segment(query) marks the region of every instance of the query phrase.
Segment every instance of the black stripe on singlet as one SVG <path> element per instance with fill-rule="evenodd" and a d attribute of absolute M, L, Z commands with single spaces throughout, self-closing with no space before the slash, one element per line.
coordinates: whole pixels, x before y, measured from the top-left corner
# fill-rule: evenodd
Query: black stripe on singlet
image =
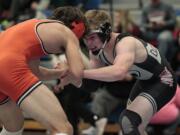
<path fill-rule="evenodd" d="M 141 39 L 139 39 L 139 38 L 132 35 L 128 33 L 123 33 L 119 34 L 116 38 L 113 50 L 113 56 L 115 59 L 116 55 L 116 49 L 115 51 L 117 43 L 123 38 L 128 36 L 133 37 L 139 40 L 145 47 L 146 49 L 147 44 L 146 42 Z M 146 50 L 146 51 L 147 51 L 148 50 Z"/>
<path fill-rule="evenodd" d="M 41 22 L 40 22 L 37 24 L 35 30 L 36 28 L 36 33 L 38 37 L 39 41 L 40 40 L 42 48 L 43 49 L 45 53 L 49 54 L 53 54 L 54 53 L 48 52 L 44 46 L 42 39 L 41 39 L 37 30 L 39 25 L 45 23 L 43 24 L 48 23 L 59 23 L 63 25 L 64 25 L 63 22 L 58 21 L 54 20 L 50 20 L 48 21 L 49 20 Z"/>
<path fill-rule="evenodd" d="M 141 39 L 139 39 L 139 38 L 132 35 L 128 33 L 123 33 L 119 34 L 116 38 L 114 45 L 113 52 L 113 56 L 115 59 L 116 55 L 116 49 L 115 51 L 117 43 L 123 38 L 129 36 L 133 37 L 139 40 L 145 47 L 145 48 L 147 52 L 146 45 L 147 47 L 147 43 Z M 101 60 L 102 61 L 106 64 L 108 65 L 112 65 L 112 64 L 106 57 L 104 53 L 104 51 L 102 51 L 101 55 L 99 57 Z"/>
<path fill-rule="evenodd" d="M 116 37 L 116 39 L 114 45 L 113 52 L 113 56 L 115 59 L 116 55 L 116 49 L 115 51 L 117 43 L 123 38 L 129 36 L 133 36 L 131 34 L 127 33 L 122 33 L 120 34 Z"/>
<path fill-rule="evenodd" d="M 111 65 L 113 64 L 110 62 L 109 61 L 106 57 L 103 51 L 102 54 L 102 55 L 106 63 L 106 64 Z"/>

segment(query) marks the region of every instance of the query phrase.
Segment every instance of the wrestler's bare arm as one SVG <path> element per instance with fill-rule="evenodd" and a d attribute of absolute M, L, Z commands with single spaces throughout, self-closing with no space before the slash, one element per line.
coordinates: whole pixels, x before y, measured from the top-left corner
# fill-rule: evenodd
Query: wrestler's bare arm
<path fill-rule="evenodd" d="M 60 47 L 62 51 L 63 49 L 67 59 L 67 63 L 69 67 L 69 72 L 71 77 L 72 83 L 76 86 L 80 86 L 81 82 L 82 84 L 82 79 L 84 66 L 83 61 L 81 57 L 80 49 L 79 45 L 79 41 L 72 31 L 69 28 L 65 27 L 59 27 L 56 32 L 57 32 L 54 36 L 55 39 L 57 39 L 57 42 L 59 46 L 59 49 Z M 64 84 L 62 83 L 61 83 L 62 85 Z M 63 82 L 62 80 L 61 82 Z"/>
<path fill-rule="evenodd" d="M 65 53 L 67 59 L 68 67 L 69 65 L 69 70 L 72 74 L 76 81 L 80 83 L 82 78 L 84 66 L 82 60 L 80 53 L 79 42 L 78 40 L 72 31 L 68 28 L 61 24 L 56 22 L 57 23 L 52 23 L 42 24 L 39 26 L 38 27 L 38 33 L 40 36 L 40 37 L 44 44 L 43 44 L 46 50 L 51 53 Z"/>
<path fill-rule="evenodd" d="M 125 38 L 121 41 L 120 41 L 116 47 L 116 54 L 117 54 L 115 59 L 113 65 L 96 69 L 85 70 L 84 73 L 84 78 L 93 79 L 97 80 L 106 81 L 108 82 L 122 80 L 125 78 L 130 67 L 133 65 L 135 57 L 135 44 L 136 44 L 134 39 L 127 37 L 129 38 Z"/>
<path fill-rule="evenodd" d="M 62 76 L 66 74 L 68 71 L 68 67 L 64 65 L 62 65 L 62 62 L 60 67 L 62 68 L 54 69 L 50 69 L 40 66 L 39 67 L 40 60 L 34 60 L 30 62 L 29 61 L 29 66 L 34 74 L 40 79 L 43 80 L 49 80 L 58 79 Z"/>
<path fill-rule="evenodd" d="M 87 68 L 85 69 L 90 69 L 99 68 L 104 66 L 104 64 L 98 59 L 90 52 L 89 54 L 90 56 L 89 68 Z M 123 80 L 128 81 L 134 80 L 133 79 L 132 74 L 131 76 L 128 72 L 126 76 L 125 76 Z"/>
<path fill-rule="evenodd" d="M 67 61 L 69 68 L 69 70 L 71 81 L 72 84 L 78 87 L 82 84 L 83 71 L 85 67 L 83 63 L 83 60 L 82 60 L 80 51 L 79 42 L 78 40 L 72 31 L 68 29 L 69 30 L 65 30 L 64 34 L 61 36 L 64 36 L 63 40 L 64 39 L 65 39 L 64 44 L 61 44 L 63 47 L 65 51 L 65 56 L 66 54 Z M 63 81 L 61 80 L 62 83 L 61 83 L 63 86 Z"/>
<path fill-rule="evenodd" d="M 81 51 L 80 54 L 81 52 L 81 58 L 82 56 L 83 63 L 85 67 L 85 69 L 89 69 L 90 65 L 90 61 L 88 57 Z"/>

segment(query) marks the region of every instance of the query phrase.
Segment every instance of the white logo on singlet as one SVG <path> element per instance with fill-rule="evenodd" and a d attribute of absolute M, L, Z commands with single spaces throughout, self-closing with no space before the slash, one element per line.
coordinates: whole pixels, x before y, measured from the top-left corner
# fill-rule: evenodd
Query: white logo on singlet
<path fill-rule="evenodd" d="M 133 65 L 129 70 L 128 72 L 136 78 L 142 80 L 146 80 L 150 79 L 153 75 L 153 73 L 149 72 L 149 71 L 137 66 L 138 65 Z"/>
<path fill-rule="evenodd" d="M 146 48 L 149 55 L 153 57 L 154 59 L 158 61 L 159 64 L 161 64 L 161 57 L 159 53 L 158 49 L 153 46 L 148 44 Z"/>
<path fill-rule="evenodd" d="M 171 88 L 173 85 L 173 80 L 172 75 L 169 70 L 165 67 L 163 71 L 161 72 L 160 76 L 161 82 L 170 86 Z"/>

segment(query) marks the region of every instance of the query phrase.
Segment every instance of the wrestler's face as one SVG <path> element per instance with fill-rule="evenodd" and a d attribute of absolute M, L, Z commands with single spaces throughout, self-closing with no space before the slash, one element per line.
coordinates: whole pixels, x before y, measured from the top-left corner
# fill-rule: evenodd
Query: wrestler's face
<path fill-rule="evenodd" d="M 95 52 L 101 49 L 103 43 L 102 42 L 97 33 L 93 33 L 88 35 L 84 38 L 85 43 L 87 47 L 90 51 Z"/>

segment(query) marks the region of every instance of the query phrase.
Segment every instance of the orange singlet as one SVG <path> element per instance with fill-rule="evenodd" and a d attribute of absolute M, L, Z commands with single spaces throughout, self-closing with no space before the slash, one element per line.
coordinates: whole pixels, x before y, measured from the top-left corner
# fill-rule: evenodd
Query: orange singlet
<path fill-rule="evenodd" d="M 34 59 L 38 59 L 46 54 L 37 33 L 36 28 L 37 30 L 37 25 L 42 22 L 45 22 L 45 20 L 32 19 L 27 21 L 26 21 L 16 25 L 12 27 L 1 33 L 0 34 L 0 104 L 7 102 L 9 98 L 14 101 L 19 105 L 27 95 L 29 95 L 35 88 L 41 84 L 41 81 L 32 73 L 30 68 L 28 66 L 28 61 Z"/>

